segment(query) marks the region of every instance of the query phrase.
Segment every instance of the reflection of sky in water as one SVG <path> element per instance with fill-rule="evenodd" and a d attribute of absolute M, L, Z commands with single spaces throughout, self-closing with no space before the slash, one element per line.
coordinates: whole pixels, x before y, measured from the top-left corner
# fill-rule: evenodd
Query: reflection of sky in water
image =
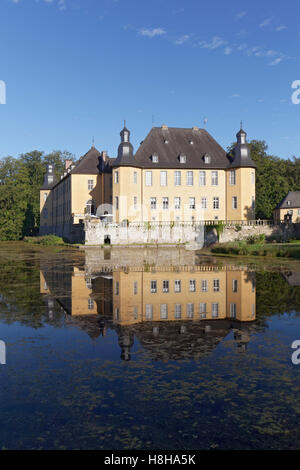
<path fill-rule="evenodd" d="M 227 317 L 214 320 L 196 318 L 192 320 L 171 318 L 166 322 L 132 321 L 132 317 L 126 317 L 126 326 L 114 318 L 113 286 L 108 290 L 114 276 L 106 275 L 103 293 L 95 275 L 87 294 L 76 284 L 79 303 L 93 296 L 97 310 L 94 314 L 67 314 L 67 307 L 74 306 L 76 313 L 76 292 L 72 292 L 73 265 L 83 267 L 75 274 L 86 283 L 86 268 L 82 254 L 66 255 L 47 252 L 14 255 L 13 263 L 0 249 L 3 265 L 0 281 L 0 338 L 7 343 L 7 365 L 0 367 L 0 397 L 2 421 L 5 425 L 0 432 L 1 445 L 6 448 L 66 448 L 131 449 L 260 448 L 300 448 L 299 435 L 295 431 L 298 427 L 300 408 L 298 394 L 300 383 L 300 368 L 291 364 L 291 342 L 300 335 L 300 286 L 290 285 L 280 272 L 257 272 L 255 277 L 256 295 L 256 320 L 243 322 Z M 40 266 L 45 278 L 50 270 L 63 271 L 69 290 L 48 282 L 48 292 L 40 294 Z M 130 346 L 130 361 L 120 360 L 123 345 Z M 101 335 L 101 318 L 105 320 L 106 336 Z M 107 302 L 105 309 L 100 301 L 104 296 Z M 128 307 L 134 306 L 127 294 Z M 153 329 L 159 325 L 159 335 Z M 213 327 L 204 332 L 205 325 Z M 226 311 L 230 310 L 228 301 Z"/>

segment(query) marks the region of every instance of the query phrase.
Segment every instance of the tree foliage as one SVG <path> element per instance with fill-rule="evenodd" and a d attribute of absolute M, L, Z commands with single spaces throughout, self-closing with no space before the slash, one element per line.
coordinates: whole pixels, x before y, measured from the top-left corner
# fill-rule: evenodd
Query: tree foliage
<path fill-rule="evenodd" d="M 40 211 L 39 190 L 43 182 L 47 164 L 54 163 L 57 176 L 58 179 L 64 170 L 64 163 L 66 159 L 74 159 L 73 155 L 66 151 L 54 151 L 46 155 L 42 152 L 36 150 L 20 155 L 19 159 L 9 156 L 0 161 L 0 240 L 17 240 L 27 236 L 37 235 L 39 228 L 39 215 Z"/>

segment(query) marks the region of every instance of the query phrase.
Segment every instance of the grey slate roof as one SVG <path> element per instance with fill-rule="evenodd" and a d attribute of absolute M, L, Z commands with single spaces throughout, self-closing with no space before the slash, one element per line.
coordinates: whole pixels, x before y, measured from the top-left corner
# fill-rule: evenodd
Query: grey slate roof
<path fill-rule="evenodd" d="M 283 209 L 300 208 L 300 191 L 289 191 L 289 193 L 277 204 L 276 209 Z M 288 205 L 287 201 L 290 201 L 290 204 Z"/>
<path fill-rule="evenodd" d="M 72 174 L 99 174 L 103 172 L 111 171 L 112 164 L 117 159 L 111 158 L 107 156 L 105 165 L 102 165 L 102 159 L 101 154 L 95 147 L 91 147 L 89 151 L 85 155 L 81 157 L 79 161 L 75 163 L 75 167 L 70 171 L 62 178 L 57 182 L 56 180 L 51 187 L 47 188 L 41 187 L 41 189 L 52 189 L 56 186 L 67 177 Z"/>
<path fill-rule="evenodd" d="M 240 166 L 231 160 L 225 151 L 205 129 L 191 128 L 175 128 L 153 127 L 138 149 L 133 159 L 124 158 L 116 160 L 112 166 L 130 166 L 142 168 L 174 168 L 183 169 L 187 168 L 194 169 L 221 169 L 230 168 L 235 163 L 235 167 Z M 251 157 L 244 165 L 255 167 Z M 180 163 L 179 156 L 186 155 L 186 163 Z M 204 155 L 210 155 L 210 163 L 204 163 Z M 158 156 L 158 163 L 154 163 L 151 158 L 154 154 Z"/>
<path fill-rule="evenodd" d="M 107 164 L 102 168 L 102 163 L 101 154 L 95 147 L 91 147 L 89 151 L 77 162 L 75 168 L 69 173 L 74 174 L 98 174 L 105 169 L 110 167 L 112 162 L 114 159 L 107 157 Z"/>

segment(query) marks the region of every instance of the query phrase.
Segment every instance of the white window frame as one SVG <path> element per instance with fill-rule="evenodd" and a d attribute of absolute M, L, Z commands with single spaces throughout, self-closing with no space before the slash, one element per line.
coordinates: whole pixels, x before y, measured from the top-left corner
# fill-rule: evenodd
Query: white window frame
<path fill-rule="evenodd" d="M 205 302 L 201 302 L 199 305 L 199 313 L 202 314 L 206 314 L 207 312 L 207 303 Z"/>
<path fill-rule="evenodd" d="M 188 303 L 186 307 L 186 317 L 189 318 L 193 318 L 194 316 L 194 303 Z"/>
<path fill-rule="evenodd" d="M 179 209 L 181 208 L 181 198 L 179 197 L 174 197 L 174 209 L 178 210 Z"/>
<path fill-rule="evenodd" d="M 203 209 L 207 209 L 207 199 L 206 197 L 202 197 L 201 200 L 201 208 Z"/>
<path fill-rule="evenodd" d="M 177 280 L 179 279 L 175 280 L 174 281 L 174 292 L 176 293 L 180 293 L 181 291 L 181 280 Z"/>
<path fill-rule="evenodd" d="M 197 280 L 193 279 L 189 281 L 189 291 L 192 292 L 196 292 L 196 281 Z"/>
<path fill-rule="evenodd" d="M 206 171 L 199 171 L 199 186 L 206 186 Z"/>
<path fill-rule="evenodd" d="M 145 174 L 145 186 L 152 186 L 152 171 L 146 171 Z"/>
<path fill-rule="evenodd" d="M 167 186 L 167 171 L 160 171 L 160 186 Z"/>
<path fill-rule="evenodd" d="M 157 280 L 151 280 L 150 283 L 150 292 L 153 293 L 157 293 Z"/>
<path fill-rule="evenodd" d="M 219 197 L 213 197 L 213 209 L 215 210 L 219 210 L 220 208 L 220 201 Z"/>
<path fill-rule="evenodd" d="M 236 170 L 230 170 L 229 175 L 229 184 L 232 185 L 236 185 Z"/>
<path fill-rule="evenodd" d="M 193 171 L 187 171 L 186 174 L 186 185 L 189 186 L 193 186 Z"/>
<path fill-rule="evenodd" d="M 208 292 L 208 280 L 204 279 L 201 282 L 201 291 L 204 292 Z"/>
<path fill-rule="evenodd" d="M 163 320 L 167 320 L 168 318 L 168 305 L 166 304 L 160 304 L 160 319 Z"/>
<path fill-rule="evenodd" d="M 237 196 L 232 196 L 232 209 L 234 210 L 238 209 L 238 200 Z"/>
<path fill-rule="evenodd" d="M 181 171 L 175 171 L 174 174 L 174 185 L 177 186 L 181 186 Z"/>
<path fill-rule="evenodd" d="M 196 209 L 196 201 L 195 197 L 190 197 L 189 200 L 189 209 Z"/>
<path fill-rule="evenodd" d="M 150 197 L 150 209 L 152 210 L 156 210 L 157 206 L 157 201 L 156 197 Z"/>
<path fill-rule="evenodd" d="M 236 318 L 237 310 L 237 304 L 235 303 L 230 303 L 230 318 Z"/>
<path fill-rule="evenodd" d="M 162 198 L 163 208 L 162 206 L 163 210 L 168 210 L 169 208 L 169 199 L 168 197 L 164 197 Z"/>
<path fill-rule="evenodd" d="M 175 304 L 174 307 L 174 318 L 177 319 L 181 319 L 182 312 L 182 308 L 181 304 Z"/>
<path fill-rule="evenodd" d="M 153 320 L 153 304 L 146 304 L 145 309 L 145 319 L 149 321 Z"/>
<path fill-rule="evenodd" d="M 214 186 L 218 186 L 218 171 L 214 170 L 211 173 L 211 185 Z"/>
<path fill-rule="evenodd" d="M 212 318 L 217 318 L 219 315 L 219 304 L 218 302 L 214 302 L 210 305 L 212 305 Z"/>
<path fill-rule="evenodd" d="M 169 293 L 169 280 L 163 280 L 163 285 L 162 289 L 163 293 Z"/>

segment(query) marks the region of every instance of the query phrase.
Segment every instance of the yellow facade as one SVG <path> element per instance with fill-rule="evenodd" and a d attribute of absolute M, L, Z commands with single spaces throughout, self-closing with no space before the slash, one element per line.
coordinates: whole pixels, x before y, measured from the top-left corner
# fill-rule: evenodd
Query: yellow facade
<path fill-rule="evenodd" d="M 115 222 L 120 223 L 124 220 L 142 222 L 181 221 L 188 222 L 192 221 L 211 220 L 230 221 L 235 220 L 240 221 L 255 219 L 255 168 L 235 168 L 235 185 L 230 183 L 230 170 L 201 170 L 197 169 L 191 170 L 155 169 L 150 170 L 126 166 L 113 168 L 113 202 L 115 218 Z M 151 185 L 146 184 L 146 172 L 151 172 Z M 161 184 L 161 172 L 166 172 L 166 185 Z M 175 172 L 180 172 L 180 185 L 175 184 Z M 188 171 L 193 174 L 192 185 L 187 184 Z M 201 185 L 203 171 L 205 175 L 205 185 Z M 213 184 L 213 175 L 217 174 L 217 184 Z M 236 197 L 237 208 L 235 210 L 232 197 Z M 164 198 L 168 198 L 168 207 L 164 208 Z M 156 208 L 153 208 L 153 198 L 155 198 Z"/>
<path fill-rule="evenodd" d="M 275 223 L 280 223 L 280 221 L 284 221 L 285 215 L 291 214 L 292 216 L 292 223 L 299 223 L 300 219 L 300 206 L 299 208 L 295 208 L 289 209 L 290 208 L 280 209 L 275 209 L 274 212 L 274 219 Z"/>
<path fill-rule="evenodd" d="M 230 319 L 242 322 L 250 322 L 256 319 L 256 290 L 254 274 L 244 270 L 216 269 L 209 266 L 200 266 L 148 271 L 140 270 L 118 271 L 114 272 L 110 280 L 105 280 L 105 292 L 101 290 L 101 299 L 98 292 L 99 284 L 95 293 L 92 279 L 87 277 L 84 271 L 74 267 L 60 278 L 60 273 L 54 272 L 54 276 L 47 278 L 47 272 L 40 272 L 40 294 L 55 295 L 64 290 L 63 298 L 59 301 L 63 304 L 65 298 L 68 312 L 73 316 L 98 314 L 98 306 L 103 298 L 112 296 L 112 301 L 110 314 L 115 323 L 123 326 L 152 321 L 156 322 L 214 320 Z M 107 287 L 111 282 L 111 288 Z"/>
<path fill-rule="evenodd" d="M 171 271 L 145 272 L 115 272 L 113 278 L 113 317 L 115 322 L 123 326 L 148 321 L 213 320 L 230 318 L 243 322 L 253 321 L 255 317 L 255 310 L 256 294 L 254 281 L 246 271 L 240 271 L 212 270 L 208 268 L 207 270 Z M 156 293 L 153 287 L 156 283 Z"/>
<path fill-rule="evenodd" d="M 227 205 L 227 216 L 226 220 L 231 221 L 235 220 L 239 221 L 255 219 L 255 169 L 251 168 L 238 168 L 236 169 L 227 171 L 226 197 Z M 235 170 L 235 178 L 231 178 L 231 172 Z M 236 198 L 236 207 L 233 198 Z M 235 184 L 231 183 L 235 180 Z"/>
<path fill-rule="evenodd" d="M 44 189 L 40 190 L 40 233 L 55 233 L 60 236 L 67 235 L 73 224 L 78 224 L 86 215 L 88 201 L 93 201 L 95 212 L 99 206 L 111 203 L 112 197 L 112 178 L 111 173 L 101 173 L 99 174 L 69 174 L 56 184 L 53 189 Z"/>

